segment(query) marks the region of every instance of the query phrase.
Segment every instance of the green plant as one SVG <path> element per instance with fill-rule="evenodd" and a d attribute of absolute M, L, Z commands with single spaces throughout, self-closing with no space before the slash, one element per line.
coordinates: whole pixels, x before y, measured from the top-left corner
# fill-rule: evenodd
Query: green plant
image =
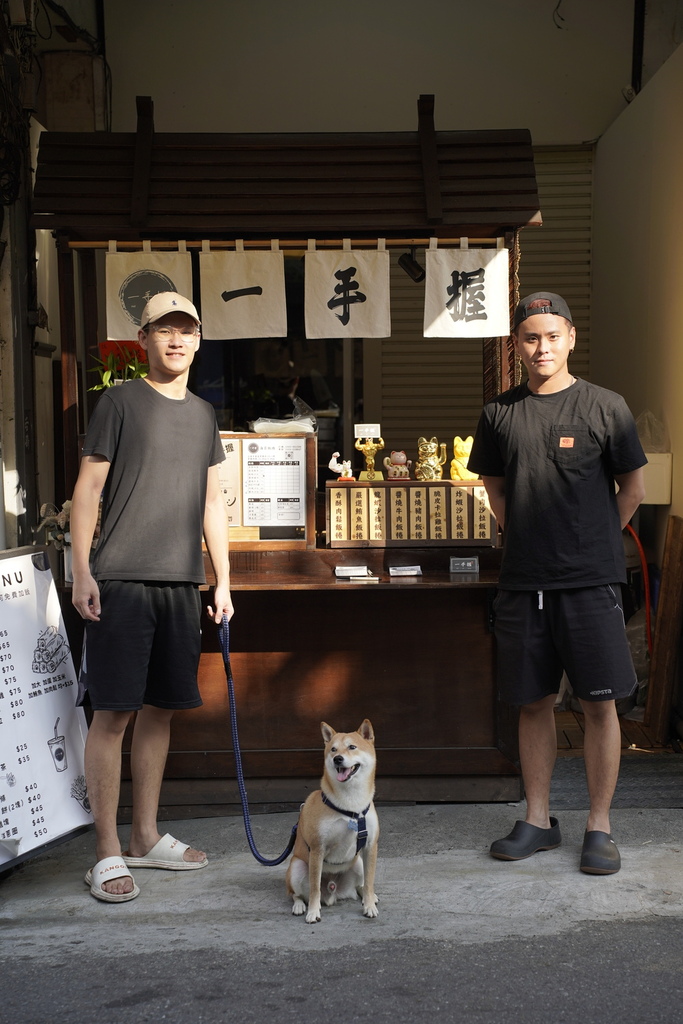
<path fill-rule="evenodd" d="M 100 382 L 87 390 L 92 391 L 103 390 L 123 381 L 139 378 L 143 378 L 147 376 L 149 368 L 148 364 L 140 359 L 137 353 L 132 352 L 124 346 L 119 346 L 119 350 L 109 352 L 105 359 L 95 358 L 96 365 L 90 368 L 89 372 L 100 373 Z"/>

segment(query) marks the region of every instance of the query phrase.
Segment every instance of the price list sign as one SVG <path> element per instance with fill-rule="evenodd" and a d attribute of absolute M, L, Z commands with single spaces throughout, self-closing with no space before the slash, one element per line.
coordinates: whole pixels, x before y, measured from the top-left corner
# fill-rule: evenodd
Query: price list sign
<path fill-rule="evenodd" d="M 72 832 L 93 823 L 84 780 L 83 755 L 87 728 L 83 709 L 75 707 L 78 687 L 58 597 L 44 550 L 25 548 L 0 554 L 0 865 L 23 859 L 38 848 L 67 837 Z"/>
<path fill-rule="evenodd" d="M 242 448 L 243 468 L 243 520 L 245 525 L 304 527 L 306 510 L 305 443 L 304 438 L 266 438 L 257 435 L 254 440 L 245 441 Z"/>

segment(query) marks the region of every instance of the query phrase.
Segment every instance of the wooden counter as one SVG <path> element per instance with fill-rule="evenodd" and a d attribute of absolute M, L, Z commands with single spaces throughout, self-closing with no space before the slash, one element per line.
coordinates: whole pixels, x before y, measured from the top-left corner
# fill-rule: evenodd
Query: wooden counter
<path fill-rule="evenodd" d="M 464 549 L 354 550 L 232 552 L 234 615 L 229 632 L 242 757 L 250 804 L 264 807 L 297 806 L 318 783 L 322 768 L 321 720 L 340 730 L 353 730 L 368 716 L 376 730 L 378 755 L 378 799 L 382 801 L 518 801 L 522 789 L 516 759 L 516 717 L 496 700 L 490 609 L 497 577 L 498 552 L 478 549 L 481 571 L 474 576 L 448 573 L 449 555 L 466 556 Z M 226 678 L 216 630 L 210 624 L 205 628 L 199 678 L 204 707 L 176 715 L 162 799 L 168 817 L 221 815 L 236 810 L 239 803 L 231 741 Z M 344 582 L 334 577 L 334 566 L 365 564 L 382 579 L 377 583 Z M 389 565 L 422 565 L 421 577 L 388 577 Z"/>

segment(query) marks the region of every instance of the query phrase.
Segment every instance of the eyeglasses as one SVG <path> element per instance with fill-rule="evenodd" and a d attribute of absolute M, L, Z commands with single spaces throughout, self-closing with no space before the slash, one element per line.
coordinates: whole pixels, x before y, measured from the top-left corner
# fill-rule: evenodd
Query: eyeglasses
<path fill-rule="evenodd" d="M 185 327 L 181 328 L 176 328 L 169 325 L 150 325 L 147 329 L 152 331 L 163 341 L 169 341 L 176 333 L 184 340 L 189 340 L 194 338 L 198 332 L 196 327 L 194 328 Z"/>

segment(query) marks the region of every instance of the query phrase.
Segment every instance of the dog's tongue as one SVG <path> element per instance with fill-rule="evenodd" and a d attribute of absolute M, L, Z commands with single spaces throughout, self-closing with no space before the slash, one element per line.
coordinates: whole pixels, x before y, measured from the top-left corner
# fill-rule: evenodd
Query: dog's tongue
<path fill-rule="evenodd" d="M 353 771 L 353 767 L 349 767 L 337 773 L 337 780 L 341 782 L 345 781 L 349 778 Z"/>

